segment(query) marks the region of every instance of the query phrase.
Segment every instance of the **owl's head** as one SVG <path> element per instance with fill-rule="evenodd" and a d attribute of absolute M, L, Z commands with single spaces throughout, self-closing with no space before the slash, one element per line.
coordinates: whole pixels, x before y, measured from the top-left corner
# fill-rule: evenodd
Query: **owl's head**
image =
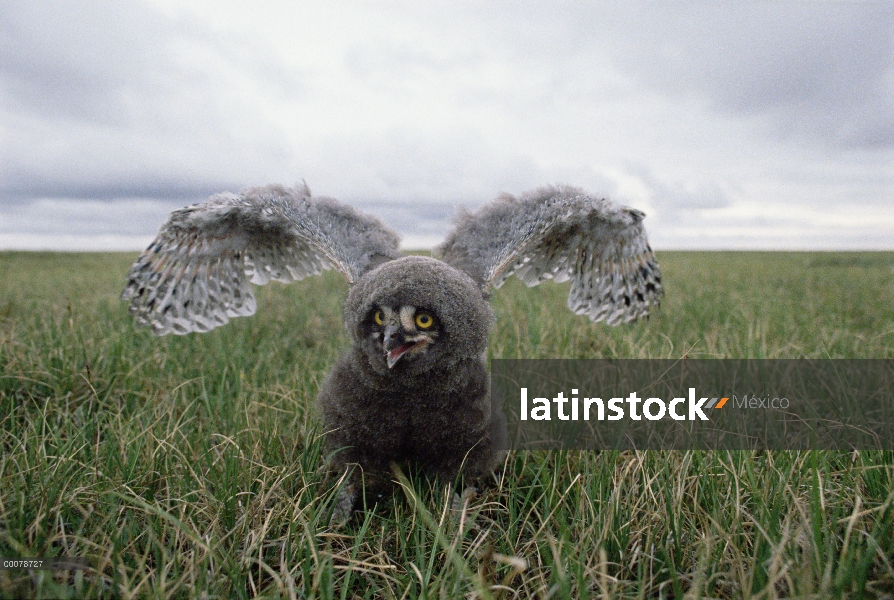
<path fill-rule="evenodd" d="M 355 343 L 364 353 L 373 369 L 380 373 L 416 373 L 426 371 L 436 366 L 447 367 L 461 360 L 480 357 L 485 351 L 493 319 L 493 313 L 480 288 L 468 275 L 436 259 L 426 257 L 410 256 L 387 262 L 367 273 L 350 288 L 345 307 L 345 324 Z"/>

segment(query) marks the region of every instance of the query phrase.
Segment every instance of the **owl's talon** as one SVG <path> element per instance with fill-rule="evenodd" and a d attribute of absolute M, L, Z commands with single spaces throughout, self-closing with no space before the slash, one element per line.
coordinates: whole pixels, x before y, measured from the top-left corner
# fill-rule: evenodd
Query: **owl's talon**
<path fill-rule="evenodd" d="M 460 512 L 464 510 L 472 500 L 480 493 L 479 489 L 473 486 L 469 486 L 464 489 L 461 495 L 456 493 L 453 494 L 453 500 L 451 504 L 451 509 L 455 512 Z"/>
<path fill-rule="evenodd" d="M 356 495 L 355 487 L 352 483 L 342 488 L 337 497 L 329 523 L 329 527 L 338 528 L 345 526 L 352 516 Z"/>

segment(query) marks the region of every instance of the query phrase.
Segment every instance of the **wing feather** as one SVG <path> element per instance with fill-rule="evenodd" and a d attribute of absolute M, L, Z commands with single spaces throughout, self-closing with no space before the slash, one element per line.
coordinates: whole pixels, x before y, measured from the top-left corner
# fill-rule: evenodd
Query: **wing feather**
<path fill-rule="evenodd" d="M 436 252 L 445 261 L 465 271 L 480 283 L 483 289 L 498 289 L 508 277 L 515 275 L 530 287 L 551 278 L 559 282 L 572 280 L 567 304 L 574 313 L 587 315 L 592 321 L 604 321 L 612 325 L 646 316 L 653 307 L 658 305 L 662 292 L 660 271 L 641 222 L 645 215 L 637 210 L 616 205 L 606 199 L 594 198 L 575 187 L 547 187 L 519 197 L 504 195 L 475 213 L 461 214 L 454 231 Z"/>
<path fill-rule="evenodd" d="M 293 282 L 335 267 L 352 283 L 369 269 L 383 262 L 399 257 L 398 237 L 378 220 L 328 198 L 313 198 L 305 185 L 296 187 L 268 186 L 246 190 L 239 194 L 219 194 L 202 203 L 174 211 L 155 239 L 132 266 L 121 298 L 130 302 L 130 310 L 139 326 L 151 327 L 154 334 L 202 332 L 224 325 L 232 317 L 252 315 L 257 307 L 251 284 L 264 285 L 270 281 Z"/>

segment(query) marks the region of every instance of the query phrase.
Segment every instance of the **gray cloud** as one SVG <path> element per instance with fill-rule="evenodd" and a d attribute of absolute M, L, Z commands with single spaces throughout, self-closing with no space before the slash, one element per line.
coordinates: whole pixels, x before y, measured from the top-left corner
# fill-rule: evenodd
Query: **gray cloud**
<path fill-rule="evenodd" d="M 724 2 L 657 3 L 653 2 L 545 3 L 531 2 L 524 5 L 488 5 L 471 10 L 453 23 L 454 31 L 469 31 L 492 52 L 553 72 L 551 91 L 557 97 L 574 93 L 576 88 L 587 89 L 588 72 L 578 66 L 612 64 L 635 79 L 638 85 L 680 98 L 689 97 L 703 100 L 715 111 L 729 116 L 766 118 L 771 131 L 784 138 L 803 137 L 843 148 L 894 147 L 894 4 L 883 2 Z M 616 90 L 597 86 L 590 92 L 611 95 Z"/>
<path fill-rule="evenodd" d="M 648 189 L 652 197 L 656 199 L 661 214 L 682 216 L 687 211 L 716 209 L 728 207 L 733 203 L 728 194 L 717 185 L 706 188 L 690 189 L 681 182 L 666 182 L 655 176 L 648 167 L 640 165 L 632 167 L 629 172 L 640 180 Z"/>
<path fill-rule="evenodd" d="M 6 139 L 0 146 L 0 192 L 8 199 L 51 196 L 95 198 L 201 196 L 223 187 L 238 188 L 251 182 L 251 175 L 263 174 L 268 165 L 280 165 L 290 161 L 289 143 L 275 126 L 254 114 L 238 98 L 238 88 L 228 79 L 238 75 L 219 70 L 223 66 L 236 71 L 250 72 L 255 84 L 272 96 L 301 96 L 300 78 L 260 44 L 213 34 L 195 22 L 171 20 L 141 4 L 112 2 L 12 2 L 6 3 L 0 21 L 0 78 L 2 89 L 0 108 Z"/>
<path fill-rule="evenodd" d="M 144 236 L 154 234 L 165 220 L 170 211 L 179 207 L 180 202 L 162 202 L 152 199 L 133 199 L 116 201 L 39 199 L 28 203 L 0 208 L 0 234 L 12 234 L 26 231 L 33 234 L 55 234 L 85 235 L 113 233 L 124 236 Z"/>
<path fill-rule="evenodd" d="M 305 178 L 313 190 L 357 205 L 411 236 L 440 237 L 458 203 L 473 209 L 503 191 L 514 193 L 549 183 L 570 183 L 649 210 L 649 226 L 684 232 L 688 223 L 710 223 L 709 214 L 755 233 L 771 229 L 751 217 L 764 214 L 766 198 L 785 198 L 787 212 L 834 211 L 849 203 L 867 212 L 890 203 L 894 189 L 890 168 L 894 137 L 894 5 L 886 3 L 596 3 L 385 3 L 336 8 L 284 5 L 282 18 L 267 4 L 256 9 L 267 14 L 254 20 L 229 14 L 244 8 L 171 4 L 163 11 L 149 2 L 7 0 L 0 15 L 0 220 L 0 238 L 27 230 L 48 235 L 153 235 L 168 208 L 197 201 L 217 191 Z M 823 235 L 791 235 L 810 244 L 836 234 L 822 223 L 787 216 L 786 227 L 813 227 Z M 837 238 L 859 240 L 866 230 L 855 224 Z M 659 231 L 655 239 L 692 239 L 691 232 L 666 235 Z M 159 200 L 147 213 L 132 203 Z M 122 224 L 135 215 L 142 224 Z"/>
<path fill-rule="evenodd" d="M 776 132 L 785 136 L 804 135 L 838 146 L 859 147 L 894 146 L 894 6 L 890 3 L 861 3 L 742 2 L 736 3 L 697 3 L 684 6 L 660 4 L 626 4 L 620 17 L 626 26 L 611 36 L 614 60 L 649 86 L 679 95 L 698 94 L 706 98 L 715 109 L 732 115 L 768 117 Z"/>

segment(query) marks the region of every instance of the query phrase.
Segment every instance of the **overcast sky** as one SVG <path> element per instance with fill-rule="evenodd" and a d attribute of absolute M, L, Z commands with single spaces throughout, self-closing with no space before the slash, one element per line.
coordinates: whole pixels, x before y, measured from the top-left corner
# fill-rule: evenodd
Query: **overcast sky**
<path fill-rule="evenodd" d="M 4 1 L 0 10 L 0 248 L 85 249 L 142 249 L 171 211 L 217 192 L 264 184 L 306 181 L 315 194 L 333 196 L 383 218 L 411 247 L 430 246 L 444 237 L 458 203 L 474 208 L 503 192 L 518 193 L 549 183 L 570 183 L 647 212 L 646 228 L 655 248 L 894 249 L 894 3 L 890 2 L 442 2 L 247 2 L 162 0 Z"/>

